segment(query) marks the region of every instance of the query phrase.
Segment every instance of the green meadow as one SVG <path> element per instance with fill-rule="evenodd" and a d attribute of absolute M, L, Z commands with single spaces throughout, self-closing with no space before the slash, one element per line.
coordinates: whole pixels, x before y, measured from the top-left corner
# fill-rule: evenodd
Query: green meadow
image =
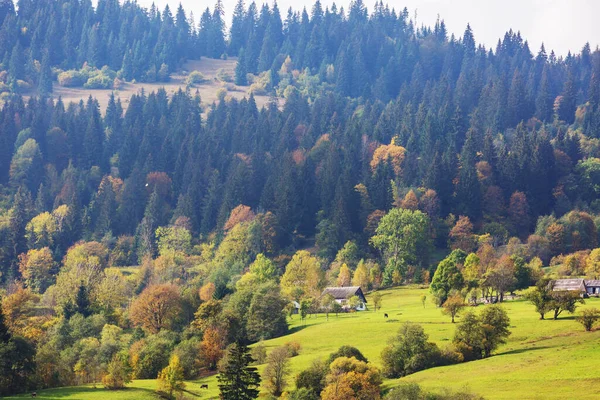
<path fill-rule="evenodd" d="M 416 382 L 429 391 L 466 390 L 482 395 L 487 399 L 591 399 L 600 397 L 600 371 L 598 367 L 600 356 L 600 330 L 586 333 L 571 314 L 560 315 L 559 320 L 539 320 L 532 306 L 524 301 L 508 301 L 503 304 L 511 319 L 511 335 L 505 345 L 501 346 L 493 357 L 483 360 L 427 370 L 396 380 L 386 380 L 383 385 L 385 390 L 407 382 Z M 300 354 L 291 359 L 292 374 L 289 389 L 293 388 L 293 377 L 317 358 L 323 359 L 342 345 L 351 345 L 360 349 L 370 362 L 379 365 L 381 351 L 403 322 L 409 321 L 421 324 L 432 340 L 442 347 L 452 342 L 455 327 L 445 315 L 431 303 L 428 290 L 412 287 L 383 291 L 383 309 L 377 312 L 370 311 L 338 315 L 330 314 L 328 319 L 322 314 L 301 321 L 298 315 L 290 320 L 290 335 L 265 342 L 268 350 L 293 340 L 301 344 Z M 110 392 L 99 385 L 95 389 L 91 385 L 38 391 L 38 399 L 109 399 L 122 400 L 159 398 L 154 394 L 155 380 L 133 381 L 126 390 Z M 186 397 L 197 399 L 218 398 L 216 375 L 202 379 L 187 383 Z M 588 299 L 579 311 L 585 307 L 600 307 L 600 299 Z M 422 294 L 428 295 L 428 299 L 424 308 L 420 300 Z M 203 384 L 208 384 L 209 390 L 199 388 Z M 384 318 L 386 312 L 390 318 Z"/>

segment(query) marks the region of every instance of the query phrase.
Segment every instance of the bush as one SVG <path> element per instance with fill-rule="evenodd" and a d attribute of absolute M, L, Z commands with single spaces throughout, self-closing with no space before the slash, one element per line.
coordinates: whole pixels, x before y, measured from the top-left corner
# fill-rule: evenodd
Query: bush
<path fill-rule="evenodd" d="M 203 74 L 199 71 L 192 71 L 188 76 L 186 80 L 186 85 L 188 86 L 192 86 L 206 82 L 206 79 Z"/>
<path fill-rule="evenodd" d="M 226 97 L 227 93 L 227 89 L 223 88 L 219 88 L 216 93 L 216 95 L 219 101 L 224 101 Z"/>
<path fill-rule="evenodd" d="M 23 91 L 30 90 L 32 87 L 32 85 L 28 82 L 21 80 L 17 80 L 16 84 L 19 91 Z"/>
<path fill-rule="evenodd" d="M 108 76 L 103 74 L 99 74 L 89 78 L 83 86 L 87 89 L 108 89 L 112 87 L 114 80 Z"/>
<path fill-rule="evenodd" d="M 363 362 L 368 363 L 367 358 L 356 348 L 352 346 L 345 345 L 340 347 L 336 352 L 330 354 L 328 361 L 328 364 L 330 364 L 336 359 L 340 357 L 345 357 L 349 358 L 354 357 L 358 360 Z"/>
<path fill-rule="evenodd" d="M 265 363 L 267 359 L 267 354 L 266 347 L 262 341 L 261 341 L 253 348 L 252 348 L 250 352 L 253 359 L 254 359 L 256 364 L 260 365 Z"/>
<path fill-rule="evenodd" d="M 329 371 L 328 365 L 319 360 L 315 360 L 309 368 L 300 372 L 296 378 L 296 387 L 299 389 L 306 389 L 313 393 L 318 397 L 326 385 L 326 376 Z"/>
<path fill-rule="evenodd" d="M 80 87 L 84 85 L 88 80 L 88 76 L 87 72 L 83 71 L 73 70 L 70 70 L 59 73 L 58 78 L 58 82 L 60 86 L 67 87 Z"/>
<path fill-rule="evenodd" d="M 300 343 L 296 341 L 292 341 L 284 344 L 284 348 L 285 346 L 288 350 L 289 354 L 290 357 L 294 357 L 298 355 L 300 351 L 301 347 Z"/>
<path fill-rule="evenodd" d="M 384 400 L 483 400 L 483 397 L 473 394 L 466 390 L 455 392 L 446 389 L 445 388 L 441 394 L 426 392 L 416 383 L 410 383 L 406 384 L 403 384 L 391 390 L 384 398 Z"/>
<path fill-rule="evenodd" d="M 217 72 L 216 76 L 218 80 L 219 80 L 223 82 L 233 82 L 233 77 L 227 72 L 222 68 L 220 68 Z"/>
<path fill-rule="evenodd" d="M 600 311 L 596 308 L 587 309 L 583 310 L 582 314 L 576 318 L 578 322 L 582 324 L 586 332 L 587 331 L 591 331 L 594 325 L 600 318 Z"/>

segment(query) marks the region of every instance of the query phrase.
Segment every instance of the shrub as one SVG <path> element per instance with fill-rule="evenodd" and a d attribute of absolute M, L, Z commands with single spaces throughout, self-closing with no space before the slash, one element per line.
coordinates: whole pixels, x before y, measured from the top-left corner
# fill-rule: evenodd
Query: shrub
<path fill-rule="evenodd" d="M 267 354 L 266 347 L 262 341 L 261 340 L 255 347 L 251 349 L 251 355 L 253 359 L 254 359 L 256 364 L 260 365 L 265 363 L 267 359 Z"/>
<path fill-rule="evenodd" d="M 108 76 L 103 74 L 99 74 L 89 78 L 83 86 L 87 89 L 107 89 L 112 87 L 114 80 Z"/>
<path fill-rule="evenodd" d="M 582 324 L 586 332 L 587 331 L 591 331 L 594 325 L 600 318 L 600 311 L 596 308 L 587 309 L 583 310 L 582 314 L 576 318 L 578 322 Z"/>
<path fill-rule="evenodd" d="M 222 68 L 220 68 L 217 72 L 216 76 L 218 80 L 222 81 L 223 82 L 233 82 L 233 78 L 229 72 L 227 72 Z"/>
<path fill-rule="evenodd" d="M 308 389 L 318 397 L 326 385 L 326 376 L 329 371 L 328 365 L 319 360 L 315 360 L 309 368 L 300 372 L 296 378 L 296 387 L 299 389 Z"/>
<path fill-rule="evenodd" d="M 188 86 L 192 86 L 206 82 L 206 79 L 203 74 L 199 71 L 192 71 L 188 76 L 186 80 L 186 85 Z"/>
<path fill-rule="evenodd" d="M 340 347 L 336 352 L 330 354 L 328 361 L 328 364 L 330 364 L 336 359 L 340 357 L 345 357 L 349 358 L 354 357 L 358 360 L 363 362 L 368 363 L 367 358 L 356 348 L 352 346 L 345 345 Z"/>
<path fill-rule="evenodd" d="M 227 94 L 227 89 L 223 88 L 219 88 L 216 93 L 216 95 L 219 101 L 224 101 Z"/>
<path fill-rule="evenodd" d="M 70 70 L 59 73 L 58 78 L 58 82 L 60 86 L 67 87 L 80 87 L 84 85 L 88 80 L 88 76 L 87 72 L 75 70 Z"/>
<path fill-rule="evenodd" d="M 288 350 L 289 354 L 290 357 L 294 357 L 298 355 L 300 351 L 301 347 L 300 343 L 296 341 L 292 341 L 284 344 L 284 348 L 285 346 Z"/>

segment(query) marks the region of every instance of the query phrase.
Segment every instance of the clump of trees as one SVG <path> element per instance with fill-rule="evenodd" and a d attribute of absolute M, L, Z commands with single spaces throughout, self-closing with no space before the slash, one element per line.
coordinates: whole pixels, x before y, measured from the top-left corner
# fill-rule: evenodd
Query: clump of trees
<path fill-rule="evenodd" d="M 345 398 L 380 398 L 380 388 L 382 381 L 381 374 L 377 368 L 371 365 L 358 349 L 350 346 L 343 346 L 337 351 L 331 354 L 326 362 L 315 360 L 309 368 L 299 373 L 296 378 L 296 389 L 288 394 L 293 399 L 317 399 L 321 398 L 331 400 Z"/>
<path fill-rule="evenodd" d="M 525 298 L 534 306 L 542 321 L 548 312 L 552 312 L 554 320 L 558 319 L 559 315 L 564 311 L 573 314 L 576 310 L 578 304 L 583 304 L 584 300 L 578 291 L 557 290 L 553 290 L 553 282 L 547 279 L 542 279 L 535 288 L 526 293 Z"/>
<path fill-rule="evenodd" d="M 406 322 L 400 328 L 397 335 L 389 340 L 389 345 L 382 351 L 383 375 L 389 378 L 399 378 L 419 371 L 437 366 L 453 364 L 462 361 L 460 355 L 450 349 L 442 350 L 434 343 L 428 341 L 428 336 L 420 325 L 408 322 Z"/>
<path fill-rule="evenodd" d="M 490 357 L 500 344 L 505 343 L 507 338 L 510 334 L 510 320 L 505 310 L 500 305 L 491 305 L 484 308 L 477 314 L 473 312 L 467 312 L 462 316 L 461 321 L 457 327 L 453 341 L 455 348 L 461 353 L 464 360 L 467 361 Z"/>

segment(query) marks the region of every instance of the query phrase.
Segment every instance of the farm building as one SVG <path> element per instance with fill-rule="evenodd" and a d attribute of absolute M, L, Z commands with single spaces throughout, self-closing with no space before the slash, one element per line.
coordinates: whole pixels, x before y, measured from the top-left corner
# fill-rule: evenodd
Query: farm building
<path fill-rule="evenodd" d="M 355 296 L 359 298 L 359 302 L 355 309 L 358 311 L 362 311 L 366 310 L 366 305 L 367 301 L 360 287 L 358 286 L 352 286 L 350 287 L 326 287 L 321 296 L 324 296 L 328 294 L 332 295 L 338 303 L 342 305 L 345 308 L 349 308 L 348 301 L 351 298 Z"/>
<path fill-rule="evenodd" d="M 576 291 L 590 295 L 600 296 L 600 280 L 569 279 L 559 279 L 554 281 L 552 287 L 554 291 L 566 290 L 567 291 Z"/>

